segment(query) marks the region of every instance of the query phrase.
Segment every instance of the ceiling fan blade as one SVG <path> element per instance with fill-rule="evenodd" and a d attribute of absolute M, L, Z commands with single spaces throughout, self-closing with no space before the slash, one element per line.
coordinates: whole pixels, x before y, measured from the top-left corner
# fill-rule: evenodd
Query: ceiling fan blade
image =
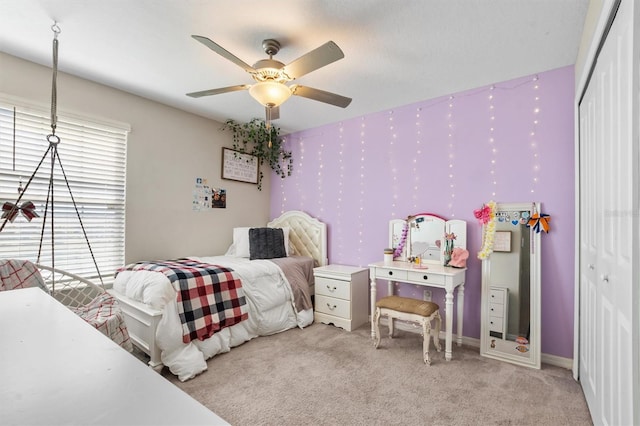
<path fill-rule="evenodd" d="M 311 51 L 288 64 L 283 69 L 284 73 L 293 80 L 298 78 L 304 75 L 338 60 L 344 58 L 344 54 L 337 44 L 332 41 L 330 41 Z"/>
<path fill-rule="evenodd" d="M 187 97 L 188 96 L 195 98 L 220 94 L 230 92 L 242 90 L 247 90 L 251 85 L 235 85 L 237 86 L 232 86 L 215 89 L 206 90 L 197 92 L 187 93 Z"/>
<path fill-rule="evenodd" d="M 193 38 L 208 47 L 215 52 L 229 60 L 242 68 L 249 73 L 255 73 L 256 71 L 253 67 L 243 61 L 225 49 L 208 38 L 206 37 L 196 35 L 192 35 L 192 39 Z"/>
<path fill-rule="evenodd" d="M 351 103 L 352 99 L 350 98 L 329 92 L 304 86 L 296 85 L 292 85 L 290 88 L 293 95 L 299 96 L 322 102 L 340 107 L 345 108 Z"/>

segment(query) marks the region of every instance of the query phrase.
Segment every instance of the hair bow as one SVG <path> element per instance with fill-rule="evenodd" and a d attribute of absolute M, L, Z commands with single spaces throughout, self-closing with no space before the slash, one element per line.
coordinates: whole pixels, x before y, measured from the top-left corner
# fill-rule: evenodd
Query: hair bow
<path fill-rule="evenodd" d="M 491 207 L 488 205 L 483 205 L 483 208 L 474 210 L 474 215 L 480 224 L 484 225 L 488 223 L 490 221 L 491 217 Z"/>
<path fill-rule="evenodd" d="M 5 202 L 2 207 L 3 212 L 1 218 L 3 219 L 8 218 L 9 221 L 13 222 L 17 216 L 20 211 L 26 219 L 30 222 L 34 218 L 40 216 L 35 212 L 36 206 L 30 201 L 26 201 L 19 206 L 10 202 Z"/>
<path fill-rule="evenodd" d="M 527 223 L 527 227 L 533 227 L 536 233 L 540 233 L 541 229 L 547 233 L 548 233 L 550 228 L 549 226 L 550 216 L 546 214 L 536 213 L 532 214 Z"/>

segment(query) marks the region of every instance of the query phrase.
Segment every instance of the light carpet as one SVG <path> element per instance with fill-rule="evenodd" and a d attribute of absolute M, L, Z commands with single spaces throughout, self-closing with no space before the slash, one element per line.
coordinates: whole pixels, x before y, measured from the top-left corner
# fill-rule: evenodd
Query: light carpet
<path fill-rule="evenodd" d="M 444 352 L 436 353 L 432 344 L 433 360 L 429 367 L 422 362 L 422 341 L 420 335 L 397 329 L 395 339 L 384 337 L 378 350 L 373 347 L 368 324 L 350 333 L 330 325 L 314 324 L 304 329 L 293 329 L 276 335 L 257 338 L 209 360 L 207 371 L 183 384 L 165 368 L 162 375 L 233 425 L 539 425 L 591 425 L 592 421 L 579 383 L 573 380 L 570 370 L 544 365 L 541 371 L 481 357 L 477 348 L 453 346 L 453 359 L 449 362 L 444 361 Z"/>

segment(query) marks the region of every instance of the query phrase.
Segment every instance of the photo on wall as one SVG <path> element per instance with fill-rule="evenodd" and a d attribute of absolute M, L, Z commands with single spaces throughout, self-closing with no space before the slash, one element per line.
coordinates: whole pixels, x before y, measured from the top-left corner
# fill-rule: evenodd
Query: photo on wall
<path fill-rule="evenodd" d="M 226 208 L 226 189 L 214 188 L 212 188 L 212 198 L 211 196 L 212 202 L 211 207 L 214 208 Z"/>

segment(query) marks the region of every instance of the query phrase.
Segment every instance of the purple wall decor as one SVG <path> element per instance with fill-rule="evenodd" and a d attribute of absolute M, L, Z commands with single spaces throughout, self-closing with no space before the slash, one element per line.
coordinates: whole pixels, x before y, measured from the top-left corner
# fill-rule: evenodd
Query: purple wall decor
<path fill-rule="evenodd" d="M 275 217 L 287 210 L 303 210 L 328 224 L 329 259 L 331 263 L 365 266 L 383 259 L 383 249 L 388 246 L 388 220 L 422 212 L 431 212 L 448 219 L 467 220 L 469 258 L 465 285 L 464 336 L 480 338 L 481 263 L 476 256 L 481 244 L 481 229 L 472 212 L 491 199 L 500 202 L 542 202 L 542 212 L 551 215 L 550 232 L 542 235 L 542 353 L 573 358 L 574 272 L 574 68 L 570 66 L 558 69 L 417 103 L 287 135 L 284 147 L 293 152 L 294 166 L 292 176 L 282 179 L 274 174 L 271 179 L 271 216 Z M 420 298 L 423 290 L 416 286 L 403 284 L 398 287 L 398 294 Z M 444 305 L 444 291 L 433 292 L 433 301 Z M 386 286 L 380 286 L 381 294 L 385 294 Z"/>

